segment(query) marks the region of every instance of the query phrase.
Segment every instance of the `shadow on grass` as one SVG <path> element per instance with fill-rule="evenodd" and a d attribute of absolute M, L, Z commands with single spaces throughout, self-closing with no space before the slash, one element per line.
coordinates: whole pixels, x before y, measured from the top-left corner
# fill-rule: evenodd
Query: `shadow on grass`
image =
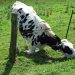
<path fill-rule="evenodd" d="M 6 64 L 5 69 L 3 73 L 0 75 L 9 75 L 11 70 L 13 67 L 14 63 L 10 63 L 9 60 L 8 60 Z"/>
<path fill-rule="evenodd" d="M 51 57 L 48 55 L 47 54 L 44 50 L 40 50 L 40 51 L 32 55 L 28 55 L 23 52 L 21 52 L 17 55 L 20 56 L 24 56 L 28 58 L 33 60 L 36 64 L 50 64 L 56 62 L 62 62 L 68 60 L 66 58 L 60 57 L 62 58 L 57 58 Z"/>

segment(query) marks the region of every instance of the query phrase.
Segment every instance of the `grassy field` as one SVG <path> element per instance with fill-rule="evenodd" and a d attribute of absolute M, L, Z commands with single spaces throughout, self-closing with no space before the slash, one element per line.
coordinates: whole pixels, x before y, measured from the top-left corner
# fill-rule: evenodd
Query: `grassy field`
<path fill-rule="evenodd" d="M 20 49 L 20 53 L 17 55 L 15 64 L 13 64 L 9 63 L 8 59 L 9 51 L 10 42 L 11 26 L 11 19 L 10 21 L 11 17 L 11 5 L 16 1 L 14 0 L 0 0 L 0 75 L 75 75 L 75 59 L 67 59 L 67 60 L 63 58 L 63 55 L 59 53 L 54 51 L 49 47 L 48 46 L 42 51 L 40 51 L 35 54 L 31 56 L 28 56 L 24 54 L 24 40 L 20 35 L 19 33 L 18 36 L 18 41 Z M 36 0 L 38 1 L 34 0 L 19 0 L 27 4 L 28 5 L 30 5 L 34 7 L 34 8 L 37 12 L 40 17 L 48 22 L 52 28 L 55 33 L 61 38 L 65 38 L 66 32 L 70 17 L 72 9 L 73 10 L 75 11 L 75 0 Z M 75 14 L 73 14 L 73 16 L 69 32 L 68 36 L 68 40 L 70 40 L 74 45 L 75 48 Z M 45 15 L 44 13 L 46 10 L 46 13 L 48 9 L 51 13 L 50 15 Z"/>

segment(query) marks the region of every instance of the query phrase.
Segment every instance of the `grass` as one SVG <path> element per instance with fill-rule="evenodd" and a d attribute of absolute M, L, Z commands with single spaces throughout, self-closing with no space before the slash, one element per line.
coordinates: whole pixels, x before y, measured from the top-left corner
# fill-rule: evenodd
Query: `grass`
<path fill-rule="evenodd" d="M 17 55 L 15 64 L 13 64 L 9 63 L 8 58 L 10 42 L 11 26 L 10 18 L 11 20 L 10 11 L 11 6 L 15 1 L 16 0 L 10 1 L 12 0 L 0 0 L 0 75 L 75 75 L 75 59 L 67 59 L 67 60 L 62 57 L 64 56 L 59 53 L 54 51 L 49 47 L 45 47 L 45 50 L 40 51 L 35 54 L 31 56 L 29 56 L 25 55 L 23 51 L 24 51 L 24 39 L 20 36 L 22 35 L 18 34 L 18 40 L 20 48 L 20 53 Z M 42 18 L 48 22 L 52 28 L 53 31 L 61 38 L 65 38 L 66 30 L 68 25 L 71 12 L 72 9 L 75 10 L 75 1 L 73 0 L 69 1 L 71 0 L 45 0 L 47 1 L 41 0 L 41 2 L 39 2 L 40 0 L 36 3 L 35 4 L 35 0 L 19 0 L 29 5 L 32 5 L 33 6 L 35 10 L 42 9 L 42 10 L 37 12 L 41 18 Z M 68 38 L 74 45 L 75 47 L 75 37 L 74 39 L 75 35 L 74 36 L 75 32 L 75 15 L 73 15 L 72 21 L 69 32 L 68 37 Z M 49 16 L 44 16 L 39 13 L 44 13 L 44 9 L 47 9 L 50 8 L 52 9 L 52 14 L 48 17 Z M 65 10 L 66 12 L 66 5 L 68 5 L 69 6 L 68 11 L 66 14 Z"/>

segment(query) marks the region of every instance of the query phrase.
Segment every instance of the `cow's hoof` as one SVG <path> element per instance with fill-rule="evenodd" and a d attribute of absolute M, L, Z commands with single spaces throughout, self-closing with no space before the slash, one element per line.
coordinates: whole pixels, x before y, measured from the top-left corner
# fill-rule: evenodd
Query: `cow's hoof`
<path fill-rule="evenodd" d="M 25 52 L 24 50 L 25 54 L 29 55 L 33 55 L 35 53 L 30 50 L 25 50 Z"/>

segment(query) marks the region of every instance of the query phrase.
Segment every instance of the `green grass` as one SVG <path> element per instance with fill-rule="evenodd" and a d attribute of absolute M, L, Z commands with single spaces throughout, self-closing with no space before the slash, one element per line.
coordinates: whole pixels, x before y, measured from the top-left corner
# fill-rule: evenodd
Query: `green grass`
<path fill-rule="evenodd" d="M 29 56 L 25 55 L 23 51 L 25 50 L 24 47 L 24 39 L 20 36 L 22 35 L 18 34 L 18 40 L 20 48 L 20 53 L 17 55 L 15 64 L 13 64 L 9 63 L 8 59 L 10 43 L 11 26 L 11 22 L 10 18 L 11 20 L 10 10 L 11 6 L 15 1 L 16 0 L 11 1 L 13 0 L 0 0 L 0 75 L 75 75 L 75 59 L 67 59 L 69 60 L 64 59 L 62 54 L 59 53 L 54 51 L 49 47 L 48 46 L 42 51 L 40 51 L 35 54 L 31 56 Z M 29 5 L 32 5 L 33 6 L 35 10 L 42 9 L 42 10 L 37 12 L 41 18 L 45 20 L 49 23 L 52 28 L 53 31 L 61 38 L 65 38 L 66 32 L 67 27 L 69 22 L 71 11 L 72 9 L 75 10 L 75 0 L 41 0 L 41 3 L 40 1 L 39 3 L 40 0 L 38 0 L 38 3 L 36 4 L 35 5 L 35 0 L 19 0 Z M 68 37 L 68 38 L 74 45 L 75 48 L 75 15 L 73 15 L 72 21 L 69 32 Z M 52 14 L 48 17 L 49 16 L 44 16 L 39 13 L 44 13 L 44 9 L 47 9 L 50 8 L 52 9 Z M 69 7 L 68 13 L 65 13 L 66 9 L 66 5 L 70 6 Z"/>

